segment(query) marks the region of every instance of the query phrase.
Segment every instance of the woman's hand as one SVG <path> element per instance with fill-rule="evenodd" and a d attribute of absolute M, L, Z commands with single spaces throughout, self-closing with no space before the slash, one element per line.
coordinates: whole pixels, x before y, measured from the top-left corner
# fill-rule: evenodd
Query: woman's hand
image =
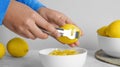
<path fill-rule="evenodd" d="M 39 29 L 41 28 L 52 33 L 55 37 L 59 37 L 60 36 L 56 29 L 55 28 L 51 23 L 49 23 L 42 17 L 36 12 L 27 6 L 23 4 L 16 1 L 11 1 L 11 2 L 5 17 L 3 21 L 3 24 L 8 28 L 14 32 L 24 37 L 32 39 L 38 38 L 42 39 L 46 39 L 48 36 L 49 35 L 41 31 L 43 30 Z"/>
<path fill-rule="evenodd" d="M 57 11 L 44 7 L 44 8 L 39 9 L 38 13 L 48 22 L 53 25 L 53 26 L 57 28 L 58 27 L 62 26 L 66 24 L 74 24 L 75 25 L 68 17 L 61 13 Z M 70 44 L 70 46 L 73 46 L 71 47 L 79 45 L 79 42 L 78 41 L 73 44 Z M 79 34 L 82 35 L 82 32 Z"/>

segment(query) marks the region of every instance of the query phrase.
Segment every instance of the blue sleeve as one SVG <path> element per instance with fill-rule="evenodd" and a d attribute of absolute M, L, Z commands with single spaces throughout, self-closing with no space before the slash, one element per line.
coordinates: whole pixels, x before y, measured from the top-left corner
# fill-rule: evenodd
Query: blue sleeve
<path fill-rule="evenodd" d="M 17 1 L 25 4 L 33 9 L 33 10 L 38 11 L 38 9 L 42 8 L 40 7 L 45 7 L 42 3 L 41 4 L 39 0 L 17 0 Z"/>
<path fill-rule="evenodd" d="M 1 26 L 5 15 L 7 11 L 8 5 L 9 7 L 10 0 L 0 0 L 0 24 Z"/>

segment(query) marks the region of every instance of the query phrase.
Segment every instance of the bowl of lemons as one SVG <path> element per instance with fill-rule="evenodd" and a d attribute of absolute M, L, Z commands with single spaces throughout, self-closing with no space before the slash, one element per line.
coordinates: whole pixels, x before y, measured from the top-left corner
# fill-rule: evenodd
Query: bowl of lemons
<path fill-rule="evenodd" d="M 86 58 L 87 54 L 87 50 L 83 48 L 75 48 L 71 49 L 61 48 L 46 48 L 48 49 L 43 49 L 39 51 L 40 58 L 41 62 L 42 63 L 44 67 L 83 67 L 83 66 L 85 63 Z"/>
<path fill-rule="evenodd" d="M 108 55 L 114 57 L 120 58 L 120 20 L 116 20 L 112 22 L 108 25 L 106 26 L 104 26 L 102 27 L 97 30 L 98 40 L 99 45 L 102 50 Z"/>

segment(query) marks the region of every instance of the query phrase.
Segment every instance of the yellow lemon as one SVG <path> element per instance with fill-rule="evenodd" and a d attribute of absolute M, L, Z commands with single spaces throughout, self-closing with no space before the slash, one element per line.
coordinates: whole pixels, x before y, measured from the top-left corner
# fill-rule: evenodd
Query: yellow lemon
<path fill-rule="evenodd" d="M 0 44 L 0 58 L 1 60 L 4 56 L 6 52 L 5 46 L 1 43 Z"/>
<path fill-rule="evenodd" d="M 79 33 L 78 36 L 78 38 L 71 39 L 65 36 L 58 37 L 58 41 L 59 41 L 65 44 L 73 44 L 74 43 L 79 39 L 80 35 L 80 32 L 81 33 L 79 28 L 76 26 L 72 24 L 66 24 L 63 26 L 59 28 L 61 28 L 65 30 L 70 30 L 68 29 L 77 30 L 75 31 Z M 71 35 L 73 33 L 72 31 Z"/>
<path fill-rule="evenodd" d="M 115 20 L 117 21 L 113 21 L 108 27 L 106 31 L 106 35 L 110 36 L 108 37 L 120 38 L 120 20 Z"/>
<path fill-rule="evenodd" d="M 21 57 L 25 56 L 28 52 L 29 48 L 27 42 L 21 38 L 17 37 L 12 39 L 7 43 L 7 49 L 10 55 L 14 57 Z"/>
<path fill-rule="evenodd" d="M 102 36 L 106 36 L 106 30 L 107 26 L 105 26 L 101 27 L 101 28 L 97 30 L 97 33 Z"/>

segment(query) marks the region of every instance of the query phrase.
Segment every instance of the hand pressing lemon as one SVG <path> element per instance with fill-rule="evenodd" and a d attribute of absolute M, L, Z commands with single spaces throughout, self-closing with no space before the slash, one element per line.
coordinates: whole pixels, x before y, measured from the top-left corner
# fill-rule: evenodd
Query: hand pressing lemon
<path fill-rule="evenodd" d="M 63 26 L 59 28 L 62 28 L 64 30 L 71 30 L 70 34 L 68 31 L 67 33 L 72 35 L 70 36 L 74 36 L 75 35 L 75 38 L 72 39 L 67 36 L 62 36 L 56 39 L 59 39 L 57 40 L 64 44 L 72 44 L 76 42 L 76 40 L 77 42 L 80 36 L 81 31 L 80 30 L 78 27 L 72 24 L 66 24 Z M 74 33 L 75 33 L 76 34 L 74 34 Z"/>
<path fill-rule="evenodd" d="M 0 44 L 0 58 L 1 60 L 4 56 L 6 52 L 5 46 L 1 43 Z"/>
<path fill-rule="evenodd" d="M 28 52 L 29 48 L 27 42 L 21 38 L 17 37 L 12 39 L 7 43 L 7 49 L 10 55 L 14 57 L 21 57 L 25 56 Z"/>
<path fill-rule="evenodd" d="M 110 37 L 115 38 L 120 38 L 120 20 L 116 20 L 114 21 L 110 24 L 108 26 L 104 26 L 101 28 L 97 30 L 97 33 L 102 36 Z"/>

